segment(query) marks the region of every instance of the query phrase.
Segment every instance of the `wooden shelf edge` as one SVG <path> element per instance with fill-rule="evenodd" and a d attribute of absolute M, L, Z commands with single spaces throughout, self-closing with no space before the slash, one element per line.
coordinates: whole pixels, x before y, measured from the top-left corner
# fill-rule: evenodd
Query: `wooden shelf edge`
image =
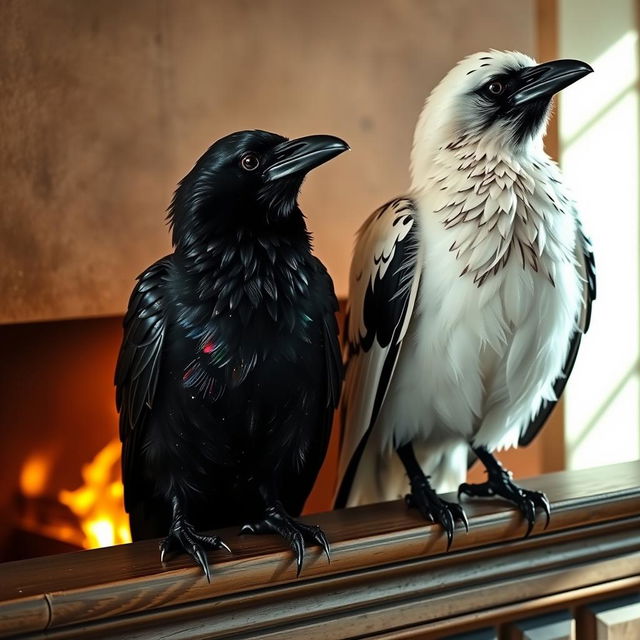
<path fill-rule="evenodd" d="M 176 558 L 163 568 L 158 561 L 157 540 L 0 565 L 0 638 L 19 633 L 55 632 L 62 637 L 72 637 L 79 624 L 87 634 L 87 625 L 97 625 L 103 638 L 110 627 L 182 619 L 181 610 L 200 611 L 209 619 L 215 610 L 221 625 L 226 611 L 225 602 L 233 602 L 235 607 L 272 607 L 278 602 L 295 601 L 345 589 L 364 594 L 349 603 L 351 609 L 380 605 L 384 587 L 405 574 L 417 585 L 424 575 L 442 575 L 450 589 L 459 576 L 468 576 L 469 567 L 493 566 L 509 544 L 510 558 L 499 577 L 507 581 L 520 562 L 536 563 L 540 571 L 549 571 L 541 557 L 553 558 L 554 566 L 574 566 L 570 563 L 609 562 L 613 558 L 640 552 L 640 528 L 640 461 L 581 471 L 549 474 L 521 483 L 547 492 L 552 505 L 552 522 L 545 532 L 539 523 L 530 539 L 522 540 L 523 526 L 520 515 L 497 501 L 465 503 L 470 521 L 470 534 L 458 531 L 451 552 L 445 555 L 445 541 L 440 528 L 426 524 L 400 501 L 308 516 L 304 520 L 322 525 L 332 543 L 332 561 L 329 566 L 317 549 L 309 549 L 301 578 L 296 580 L 291 554 L 273 537 L 238 536 L 235 529 L 221 532 L 235 553 L 231 556 L 218 552 L 209 555 L 213 573 L 211 586 L 186 558 Z M 324 598 L 311 611 L 316 615 L 331 599 Z M 415 594 L 436 594 L 426 583 Z M 216 637 L 209 624 L 209 637 Z"/>

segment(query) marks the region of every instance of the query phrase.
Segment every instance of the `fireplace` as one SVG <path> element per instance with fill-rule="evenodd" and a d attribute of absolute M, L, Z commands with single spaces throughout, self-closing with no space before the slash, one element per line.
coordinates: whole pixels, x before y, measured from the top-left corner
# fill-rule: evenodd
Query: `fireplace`
<path fill-rule="evenodd" d="M 118 438 L 118 420 L 114 398 L 113 373 L 122 335 L 121 316 L 0 326 L 2 398 L 0 409 L 2 444 L 0 448 L 0 480 L 3 490 L 0 494 L 0 562 L 78 549 L 119 544 L 130 540 L 128 521 L 122 505 L 122 486 L 120 480 L 120 444 Z M 306 512 L 315 512 L 330 509 L 337 462 L 337 437 L 333 437 L 318 484 L 307 502 Z"/>
<path fill-rule="evenodd" d="M 5 526 L 0 534 L 0 559 L 7 560 L 78 548 L 108 545 L 128 540 L 128 529 L 119 491 L 119 447 L 117 443 L 117 415 L 114 405 L 112 379 L 121 333 L 121 318 L 103 318 L 0 326 L 2 398 L 0 414 L 4 444 L 0 453 L 0 480 L 4 489 L 0 498 L 0 512 Z"/>

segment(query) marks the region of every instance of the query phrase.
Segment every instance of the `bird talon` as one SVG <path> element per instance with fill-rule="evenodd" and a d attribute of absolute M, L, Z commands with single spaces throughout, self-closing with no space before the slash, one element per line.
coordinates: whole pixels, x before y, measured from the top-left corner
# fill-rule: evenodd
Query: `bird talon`
<path fill-rule="evenodd" d="M 545 512 L 546 518 L 545 530 L 549 523 L 551 511 L 549 501 L 543 493 L 524 489 L 515 484 L 512 479 L 512 474 L 501 466 L 486 449 L 479 448 L 475 450 L 487 468 L 489 478 L 485 483 L 470 485 L 463 482 L 458 489 L 459 495 L 463 493 L 479 497 L 486 497 L 499 496 L 515 505 L 522 515 L 527 525 L 525 539 L 530 536 L 536 523 L 536 510 L 538 506 Z"/>
<path fill-rule="evenodd" d="M 297 569 L 296 573 L 296 577 L 299 577 L 302 569 L 305 554 L 304 547 L 304 541 L 301 534 L 299 532 L 295 532 L 291 538 L 290 545 L 294 553 L 296 560 L 296 565 Z"/>
<path fill-rule="evenodd" d="M 423 518 L 441 526 L 445 533 L 447 538 L 447 550 L 448 552 L 452 544 L 456 525 L 456 518 L 459 517 L 465 524 L 466 518 L 459 515 L 464 513 L 461 507 L 456 503 L 450 503 L 441 499 L 431 487 L 426 477 L 416 478 L 411 483 L 412 493 L 405 495 L 405 502 L 407 506 L 417 508 Z M 468 529 L 468 524 L 464 526 Z"/>
<path fill-rule="evenodd" d="M 193 544 L 192 549 L 192 553 L 189 555 L 192 555 L 203 571 L 206 577 L 209 585 L 211 581 L 210 571 L 207 558 L 202 548 L 195 544 Z"/>
<path fill-rule="evenodd" d="M 540 499 L 541 506 L 546 516 L 546 521 L 544 527 L 545 530 L 549 526 L 550 522 L 551 515 L 550 504 L 547 498 L 544 494 L 541 494 Z"/>
<path fill-rule="evenodd" d="M 445 530 L 447 538 L 447 544 L 446 549 L 447 553 L 450 549 L 453 541 L 453 531 L 447 527 L 445 527 Z"/>
<path fill-rule="evenodd" d="M 317 531 L 314 537 L 315 540 L 322 548 L 329 564 L 331 563 L 330 550 L 329 544 L 327 539 L 323 531 L 317 526 Z"/>
<path fill-rule="evenodd" d="M 532 500 L 527 499 L 520 504 L 520 509 L 525 518 L 527 522 L 527 531 L 524 536 L 526 539 L 530 536 L 536 523 L 536 508 Z"/>
<path fill-rule="evenodd" d="M 457 495 L 459 501 L 461 497 L 463 495 L 469 496 L 473 496 L 472 489 L 472 485 L 469 484 L 465 482 L 460 485 L 458 489 Z"/>
<path fill-rule="evenodd" d="M 205 548 L 217 549 L 224 548 L 230 552 L 229 548 L 219 536 L 204 535 L 197 533 L 189 522 L 185 520 L 178 506 L 174 505 L 174 518 L 167 537 L 159 543 L 160 561 L 164 565 L 168 552 L 174 548 L 186 552 L 202 570 L 209 583 L 211 582 L 211 575 Z"/>
<path fill-rule="evenodd" d="M 459 505 L 451 504 L 451 508 L 454 514 L 454 520 L 460 520 L 465 528 L 467 534 L 469 531 L 469 525 L 467 517 L 465 512 L 463 508 Z"/>
<path fill-rule="evenodd" d="M 440 519 L 445 530 L 447 537 L 447 551 L 449 551 L 453 541 L 454 530 L 455 528 L 455 523 L 452 515 L 450 509 L 446 508 L 442 511 Z"/>
<path fill-rule="evenodd" d="M 280 536 L 287 541 L 295 557 L 296 563 L 296 574 L 298 578 L 301 573 L 305 556 L 305 542 L 314 543 L 322 548 L 330 563 L 330 545 L 322 529 L 316 525 L 307 525 L 296 521 L 285 512 L 280 503 L 269 507 L 265 510 L 266 516 L 263 520 L 253 525 L 245 525 L 241 528 L 242 533 L 272 533 Z"/>
<path fill-rule="evenodd" d="M 535 524 L 535 518 L 530 518 L 526 518 L 528 525 L 527 523 L 527 528 L 526 532 L 524 536 L 525 539 L 529 537 L 532 531 Z"/>

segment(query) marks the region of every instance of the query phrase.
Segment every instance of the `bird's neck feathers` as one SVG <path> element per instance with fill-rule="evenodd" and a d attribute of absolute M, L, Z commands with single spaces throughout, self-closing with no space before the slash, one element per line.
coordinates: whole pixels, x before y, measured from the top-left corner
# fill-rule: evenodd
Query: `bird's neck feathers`
<path fill-rule="evenodd" d="M 218 260 L 225 262 L 220 254 L 221 249 L 234 251 L 242 246 L 261 247 L 266 254 L 286 246 L 302 254 L 310 254 L 312 246 L 311 236 L 306 227 L 302 213 L 296 216 L 291 216 L 285 219 L 279 218 L 272 222 L 258 221 L 250 221 L 244 225 L 240 220 L 235 224 L 219 224 L 202 216 L 196 216 L 184 224 L 173 223 L 173 243 L 175 251 L 188 271 L 195 273 L 204 273 L 219 268 Z"/>
<path fill-rule="evenodd" d="M 184 228 L 178 225 L 179 215 L 175 216 L 174 231 L 175 255 L 180 275 L 176 295 L 181 300 L 185 325 L 195 309 L 211 318 L 223 315 L 234 318 L 247 327 L 257 313 L 275 323 L 291 318 L 291 310 L 301 298 L 308 295 L 311 272 L 311 239 L 301 213 L 297 220 L 291 217 L 266 224 L 238 225 L 234 228 L 201 222 L 202 218 L 196 218 Z"/>
<path fill-rule="evenodd" d="M 276 199 L 258 202 L 254 199 L 244 202 L 237 198 L 226 198 L 211 194 L 208 180 L 188 180 L 188 175 L 176 191 L 169 209 L 168 221 L 172 229 L 172 241 L 175 251 L 190 272 L 199 273 L 216 268 L 211 247 L 232 246 L 239 243 L 278 246 L 282 243 L 293 246 L 304 252 L 311 252 L 311 238 L 304 219 L 295 199 L 284 215 Z"/>
<path fill-rule="evenodd" d="M 433 154 L 429 172 L 413 195 L 422 211 L 434 213 L 450 249 L 459 263 L 461 276 L 468 274 L 479 287 L 489 276 L 497 274 L 511 259 L 521 264 L 522 268 L 543 272 L 553 284 L 556 263 L 572 259 L 573 217 L 569 214 L 571 203 L 563 187 L 557 167 L 540 148 L 531 153 L 514 156 L 471 136 L 461 136 Z"/>
<path fill-rule="evenodd" d="M 263 308 L 274 320 L 278 320 L 280 307 L 307 293 L 311 255 L 311 235 L 307 230 L 303 214 L 297 206 L 287 216 L 273 215 L 236 203 L 210 199 L 205 191 L 192 188 L 186 190 L 182 184 L 174 196 L 169 212 L 169 221 L 173 229 L 173 243 L 180 274 L 180 291 L 176 292 L 186 306 L 213 305 L 215 315 L 225 312 L 237 312 L 244 323 L 248 322 L 256 309 Z"/>
<path fill-rule="evenodd" d="M 544 161 L 547 157 L 542 146 L 551 110 L 550 103 L 541 107 L 543 111 L 523 111 L 522 118 L 508 119 L 497 118 L 492 122 L 485 121 L 474 112 L 464 111 L 475 106 L 472 101 L 457 99 L 450 85 L 452 79 L 446 76 L 427 98 L 415 129 L 410 166 L 412 181 L 411 189 L 415 191 L 422 189 L 428 183 L 432 165 L 443 150 L 464 144 L 466 154 L 472 152 L 479 158 L 485 158 L 489 161 L 498 160 L 508 162 L 513 158 Z"/>
<path fill-rule="evenodd" d="M 485 131 L 462 133 L 452 128 L 447 124 L 443 124 L 438 128 L 428 128 L 425 123 L 419 123 L 415 136 L 411 156 L 411 191 L 419 191 L 430 187 L 434 164 L 449 163 L 452 168 L 457 168 L 458 161 L 473 156 L 479 161 L 498 164 L 515 165 L 538 162 L 543 163 L 547 161 L 548 157 L 544 150 L 542 133 L 546 128 L 546 124 L 539 136 L 527 137 L 518 144 L 514 144 L 510 130 L 494 126 Z"/>

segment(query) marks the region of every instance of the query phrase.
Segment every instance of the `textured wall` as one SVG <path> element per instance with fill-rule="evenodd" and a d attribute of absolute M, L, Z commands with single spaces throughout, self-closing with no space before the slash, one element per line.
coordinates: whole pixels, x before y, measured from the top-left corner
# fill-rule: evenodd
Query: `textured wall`
<path fill-rule="evenodd" d="M 296 0 L 227 1 L 183 0 L 2 0 L 0 16 L 0 322 L 121 313 L 136 274 L 170 248 L 162 218 L 175 184 L 210 142 L 234 129 L 263 127 L 291 136 L 323 132 L 343 136 L 354 150 L 313 173 L 304 188 L 302 201 L 315 235 L 317 251 L 334 276 L 339 294 L 346 295 L 348 266 L 354 231 L 372 209 L 405 188 L 412 129 L 427 91 L 460 56 L 488 47 L 534 50 L 534 0 L 327 0 L 307 3 Z"/>

